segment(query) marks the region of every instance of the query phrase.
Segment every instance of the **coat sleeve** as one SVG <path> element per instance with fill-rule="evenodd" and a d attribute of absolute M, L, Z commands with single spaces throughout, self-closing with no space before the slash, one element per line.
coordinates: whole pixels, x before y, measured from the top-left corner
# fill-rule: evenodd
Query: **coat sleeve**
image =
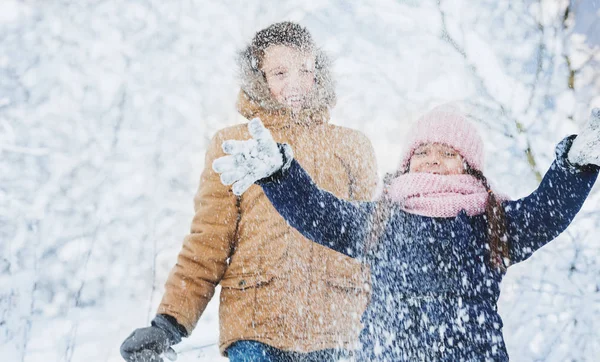
<path fill-rule="evenodd" d="M 504 203 L 506 216 L 510 250 L 509 254 L 512 264 L 526 260 L 538 249 L 555 238 L 567 228 L 581 208 L 592 188 L 598 175 L 599 167 L 591 165 L 579 167 L 570 164 L 567 160 L 567 155 L 575 136 L 570 136 L 562 141 L 556 148 L 556 158 L 537 189 L 527 197 L 514 201 Z"/>
<path fill-rule="evenodd" d="M 331 193 L 321 189 L 315 184 L 308 174 L 296 160 L 292 160 L 290 167 L 285 171 L 275 176 L 258 182 L 273 205 L 286 221 L 308 239 L 351 257 L 357 257 L 361 255 L 365 232 L 374 202 L 353 202 L 340 199 Z"/>
<path fill-rule="evenodd" d="M 199 188 L 194 199 L 195 214 L 191 226 L 191 231 L 184 239 L 182 248 L 178 256 L 177 262 L 171 271 L 165 286 L 165 292 L 158 310 L 157 314 L 166 314 L 175 318 L 179 324 L 183 325 L 189 334 L 193 329 L 214 293 L 215 288 L 222 278 L 228 265 L 227 261 L 231 254 L 236 234 L 239 211 L 238 198 L 231 192 L 230 187 L 223 185 L 220 181 L 219 175 L 212 170 L 213 159 L 224 155 L 221 149 L 221 145 L 225 137 L 222 130 L 214 136 L 207 151 Z"/>

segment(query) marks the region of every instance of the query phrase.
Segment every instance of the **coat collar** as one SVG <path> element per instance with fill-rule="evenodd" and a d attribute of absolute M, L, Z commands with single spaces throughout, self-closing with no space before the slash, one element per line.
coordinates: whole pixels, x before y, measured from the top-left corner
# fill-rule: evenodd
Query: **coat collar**
<path fill-rule="evenodd" d="M 287 109 L 268 110 L 263 107 L 256 101 L 252 99 L 242 90 L 239 91 L 237 103 L 237 109 L 240 114 L 249 120 L 256 118 L 260 118 L 264 125 L 269 128 L 274 129 L 285 128 L 299 126 L 315 126 L 324 124 L 329 122 L 330 117 L 329 110 L 325 107 L 320 109 L 314 110 L 309 109 L 303 110 L 296 114 L 293 114 Z"/>

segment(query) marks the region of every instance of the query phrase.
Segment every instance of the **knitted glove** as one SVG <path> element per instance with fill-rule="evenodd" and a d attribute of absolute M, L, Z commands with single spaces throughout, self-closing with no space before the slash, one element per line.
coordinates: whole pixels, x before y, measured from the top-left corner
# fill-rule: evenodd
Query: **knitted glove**
<path fill-rule="evenodd" d="M 169 316 L 163 315 L 157 315 L 152 322 L 150 327 L 137 329 L 125 339 L 120 348 L 121 355 L 127 362 L 163 362 L 161 355 L 162 354 L 173 362 L 177 357 L 175 351 L 170 347 L 175 344 L 179 343 L 187 333 L 183 327 L 179 325 L 174 325 L 178 323 L 171 317 L 174 321 L 169 321 Z"/>
<path fill-rule="evenodd" d="M 235 140 L 228 140 L 223 142 L 222 147 L 223 151 L 230 156 L 224 156 L 219 158 L 214 161 L 212 166 L 214 171 L 220 174 L 221 182 L 225 185 L 232 185 L 232 190 L 235 195 L 241 195 L 253 184 L 258 181 L 266 178 L 280 171 L 288 168 L 293 158 L 293 153 L 290 146 L 286 144 L 277 144 L 272 137 L 271 133 L 264 126 L 259 118 L 255 118 L 249 122 L 248 127 L 252 139 L 243 141 Z"/>
<path fill-rule="evenodd" d="M 600 166 L 600 108 L 594 108 L 588 121 L 588 122 L 573 142 L 568 154 L 568 159 L 571 164 L 582 166 L 592 164 Z"/>

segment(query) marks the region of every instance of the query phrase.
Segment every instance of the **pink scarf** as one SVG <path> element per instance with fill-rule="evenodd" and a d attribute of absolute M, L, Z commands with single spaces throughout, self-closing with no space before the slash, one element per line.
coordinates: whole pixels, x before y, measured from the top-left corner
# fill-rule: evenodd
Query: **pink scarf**
<path fill-rule="evenodd" d="M 430 217 L 456 217 L 461 210 L 465 210 L 469 216 L 484 214 L 488 195 L 486 189 L 479 180 L 472 176 L 463 174 L 457 175 L 440 175 L 428 173 L 406 173 L 392 180 L 387 191 L 388 196 L 392 201 L 400 203 L 402 208 L 407 212 Z M 503 199 L 499 194 L 498 198 Z"/>

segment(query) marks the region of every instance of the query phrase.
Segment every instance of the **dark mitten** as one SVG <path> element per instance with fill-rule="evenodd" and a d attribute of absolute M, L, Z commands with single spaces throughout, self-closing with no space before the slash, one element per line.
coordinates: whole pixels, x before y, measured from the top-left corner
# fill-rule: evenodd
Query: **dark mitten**
<path fill-rule="evenodd" d="M 129 362 L 149 362 L 162 361 L 160 355 L 166 352 L 170 346 L 179 343 L 186 334 L 185 329 L 177 323 L 174 318 L 166 315 L 157 315 L 152 322 L 152 326 L 148 327 L 137 329 L 130 335 L 126 339 L 121 346 L 120 351 L 123 358 Z"/>

